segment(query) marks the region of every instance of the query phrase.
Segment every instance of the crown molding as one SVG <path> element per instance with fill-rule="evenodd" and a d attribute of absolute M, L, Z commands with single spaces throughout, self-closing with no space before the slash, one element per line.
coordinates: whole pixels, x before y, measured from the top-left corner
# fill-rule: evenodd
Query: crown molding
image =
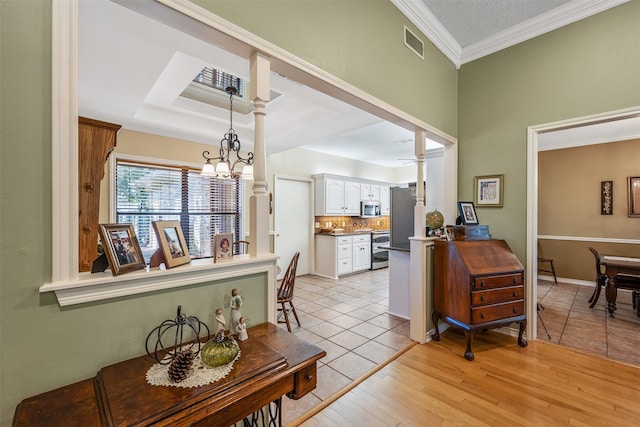
<path fill-rule="evenodd" d="M 630 0 L 575 0 L 564 5 L 551 10 L 536 17 L 502 31 L 478 42 L 462 48 L 458 42 L 453 38 L 442 24 L 421 1 L 411 0 L 391 0 L 394 5 L 421 31 L 425 34 L 434 45 L 445 54 L 457 68 L 464 64 L 570 24 L 591 16 L 629 1 Z"/>
<path fill-rule="evenodd" d="M 630 0 L 575 0 L 570 2 L 500 32 L 462 49 L 462 54 L 459 60 L 461 65 L 491 54 L 573 23 L 629 1 Z"/>

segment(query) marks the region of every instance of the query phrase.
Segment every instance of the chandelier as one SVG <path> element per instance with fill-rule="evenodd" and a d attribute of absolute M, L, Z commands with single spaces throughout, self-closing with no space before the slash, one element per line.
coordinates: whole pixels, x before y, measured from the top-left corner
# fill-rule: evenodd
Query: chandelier
<path fill-rule="evenodd" d="M 237 93 L 237 89 L 233 86 L 229 86 L 224 90 L 229 93 L 230 101 L 230 127 L 228 132 L 220 142 L 219 156 L 215 157 L 210 157 L 210 151 L 204 151 L 203 156 L 206 161 L 202 168 L 201 175 L 208 176 L 214 176 L 220 178 L 228 179 L 232 178 L 253 179 L 253 153 L 249 152 L 247 158 L 243 158 L 240 154 L 241 144 L 237 134 L 233 128 L 233 121 L 232 117 L 233 111 L 233 96 Z M 218 162 L 215 168 L 211 161 L 216 159 Z M 232 161 L 231 154 L 235 152 L 235 160 Z"/>

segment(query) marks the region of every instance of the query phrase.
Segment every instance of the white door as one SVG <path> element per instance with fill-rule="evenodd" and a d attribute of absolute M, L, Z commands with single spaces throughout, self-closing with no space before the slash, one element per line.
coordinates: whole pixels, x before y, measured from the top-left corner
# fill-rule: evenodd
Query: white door
<path fill-rule="evenodd" d="M 310 264 L 313 232 L 312 215 L 313 209 L 311 201 L 311 192 L 312 180 L 308 178 L 276 176 L 274 186 L 274 225 L 275 229 L 274 252 L 280 257 L 278 261 L 279 270 L 278 279 L 282 278 L 293 255 L 296 251 L 300 252 L 297 268 L 296 275 L 308 274 L 310 270 Z"/>

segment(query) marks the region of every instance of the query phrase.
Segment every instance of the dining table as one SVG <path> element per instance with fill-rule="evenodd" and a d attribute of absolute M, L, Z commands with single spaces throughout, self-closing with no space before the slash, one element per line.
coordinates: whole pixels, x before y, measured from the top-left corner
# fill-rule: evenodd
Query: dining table
<path fill-rule="evenodd" d="M 629 277 L 630 276 L 638 278 L 638 288 L 640 291 L 640 258 L 609 255 L 602 255 L 600 263 L 605 267 L 605 274 L 607 277 L 605 288 L 607 307 L 610 317 L 614 317 L 614 311 L 616 310 L 617 290 L 618 277 L 621 276 Z"/>

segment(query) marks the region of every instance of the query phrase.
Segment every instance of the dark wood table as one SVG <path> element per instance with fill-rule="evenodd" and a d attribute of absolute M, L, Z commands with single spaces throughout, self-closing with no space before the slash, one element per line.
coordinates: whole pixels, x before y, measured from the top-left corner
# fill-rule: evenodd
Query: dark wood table
<path fill-rule="evenodd" d="M 227 377 L 206 386 L 191 388 L 151 386 L 146 382 L 145 373 L 156 362 L 146 355 L 102 368 L 95 377 L 23 400 L 16 409 L 12 426 L 68 426 L 72 419 L 73 425 L 96 426 L 228 426 L 251 415 L 275 402 L 277 413 L 275 423 L 280 424 L 280 399 L 284 394 L 293 399 L 299 399 L 317 386 L 316 362 L 327 354 L 322 349 L 306 342 L 270 323 L 265 323 L 248 329 L 249 339 L 239 343 L 242 355 L 235 363 L 231 372 Z"/>
<path fill-rule="evenodd" d="M 607 278 L 605 289 L 605 293 L 607 302 L 607 310 L 609 311 L 610 317 L 614 317 L 614 311 L 616 310 L 617 290 L 617 281 L 619 275 L 634 276 L 640 276 L 640 262 L 640 258 L 623 257 L 608 255 L 602 255 L 600 263 L 605 266 L 605 274 Z"/>

